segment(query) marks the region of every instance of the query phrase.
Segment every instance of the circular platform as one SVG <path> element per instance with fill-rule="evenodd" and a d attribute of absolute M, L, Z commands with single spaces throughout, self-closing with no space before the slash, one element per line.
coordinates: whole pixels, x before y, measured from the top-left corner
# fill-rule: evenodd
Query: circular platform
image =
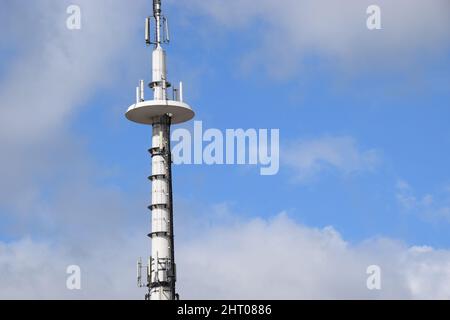
<path fill-rule="evenodd" d="M 167 114 L 171 114 L 172 118 L 172 124 L 177 124 L 185 122 L 191 120 L 195 115 L 194 111 L 187 104 L 183 102 L 170 100 L 150 100 L 148 101 L 140 102 L 129 107 L 128 111 L 126 113 L 126 117 L 131 121 L 142 124 L 152 125 L 155 117 L 162 116 Z"/>

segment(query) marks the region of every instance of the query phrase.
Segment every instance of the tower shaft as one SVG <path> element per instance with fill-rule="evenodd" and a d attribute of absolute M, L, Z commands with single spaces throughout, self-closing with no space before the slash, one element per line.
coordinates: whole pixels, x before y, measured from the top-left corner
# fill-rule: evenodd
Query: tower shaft
<path fill-rule="evenodd" d="M 156 119 L 153 125 L 152 144 L 150 151 L 152 158 L 152 174 L 150 178 L 152 182 L 152 203 L 150 207 L 152 213 L 151 226 L 152 254 L 150 264 L 150 281 L 149 286 L 150 292 L 150 300 L 171 300 L 175 299 L 175 285 L 176 277 L 174 255 L 173 218 L 172 187 L 171 170 L 170 135 L 170 117 L 166 115 Z"/>

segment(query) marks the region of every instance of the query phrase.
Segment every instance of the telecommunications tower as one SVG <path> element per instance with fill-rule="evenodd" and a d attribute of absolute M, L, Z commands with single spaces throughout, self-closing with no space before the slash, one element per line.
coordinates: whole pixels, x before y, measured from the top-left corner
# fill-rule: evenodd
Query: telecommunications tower
<path fill-rule="evenodd" d="M 176 274 L 176 268 L 174 256 L 174 233 L 173 214 L 171 153 L 170 140 L 170 128 L 172 124 L 178 124 L 191 120 L 195 115 L 192 109 L 183 100 L 183 89 L 181 81 L 178 89 L 172 87 L 167 77 L 166 60 L 166 53 L 162 45 L 169 43 L 168 19 L 162 14 L 161 0 L 153 0 L 153 16 L 147 17 L 145 24 L 145 39 L 147 46 L 153 45 L 152 62 L 152 79 L 148 86 L 153 92 L 153 99 L 145 100 L 144 95 L 145 89 L 144 80 L 140 81 L 136 91 L 136 103 L 130 106 L 126 114 L 128 120 L 141 124 L 152 125 L 152 144 L 149 150 L 152 160 L 152 174 L 148 177 L 152 184 L 152 204 L 148 207 L 151 212 L 151 231 L 148 235 L 151 239 L 151 254 L 145 266 L 140 258 L 137 267 L 138 287 L 148 287 L 148 292 L 145 296 L 147 300 L 174 300 L 178 298 L 175 290 Z M 145 279 L 141 276 L 145 269 Z M 150 26 L 154 25 L 154 29 Z"/>

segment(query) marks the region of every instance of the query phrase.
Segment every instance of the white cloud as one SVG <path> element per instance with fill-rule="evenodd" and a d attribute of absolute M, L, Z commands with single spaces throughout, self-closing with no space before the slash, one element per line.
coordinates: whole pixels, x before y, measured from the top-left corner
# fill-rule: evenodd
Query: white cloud
<path fill-rule="evenodd" d="M 284 164 L 296 173 L 295 177 L 298 181 L 303 182 L 307 181 L 324 171 L 332 169 L 346 175 L 360 172 L 373 170 L 380 161 L 380 157 L 379 152 L 374 149 L 368 150 L 360 150 L 357 145 L 356 141 L 351 137 L 345 136 L 337 137 L 328 136 L 320 138 L 300 141 L 287 145 L 281 159 Z"/>
<path fill-rule="evenodd" d="M 243 30 L 256 45 L 256 50 L 248 53 L 243 65 L 264 66 L 274 75 L 283 76 L 294 74 L 299 70 L 294 66 L 301 66 L 304 60 L 313 55 L 318 55 L 335 64 L 339 64 L 347 71 L 363 66 L 368 69 L 379 69 L 381 64 L 396 67 L 407 65 L 423 53 L 435 53 L 447 47 L 450 42 L 450 3 L 446 0 L 435 0 L 426 2 L 419 0 L 379 0 L 375 3 L 380 6 L 382 11 L 382 31 L 369 31 L 366 26 L 367 15 L 365 10 L 375 1 L 367 0 L 347 0 L 344 5 L 341 1 L 319 0 L 261 0 L 256 3 L 252 0 L 229 0 L 225 6 L 222 1 L 216 0 L 205 1 L 201 0 L 192 0 L 182 2 L 188 13 L 205 15 L 217 21 L 219 26 L 234 30 Z M 261 23 L 257 28 L 252 27 L 255 20 Z"/>
<path fill-rule="evenodd" d="M 96 241 L 92 241 L 89 246 L 80 251 L 67 244 L 54 244 L 47 242 L 32 241 L 26 238 L 12 243 L 0 243 L 0 299 L 98 299 L 102 298 L 111 299 L 139 299 L 141 292 L 136 287 L 134 262 L 138 256 L 139 250 L 143 250 L 144 240 L 130 234 L 119 242 L 112 239 L 109 246 L 102 240 L 100 246 Z M 78 265 L 81 269 L 81 290 L 68 290 L 66 286 L 66 280 L 69 275 L 66 272 L 68 265 Z"/>
<path fill-rule="evenodd" d="M 67 8 L 72 2 L 42 0 L 28 3 L 7 2 L 0 12 L 2 30 L 9 30 L 0 41 L 0 47 L 13 51 L 14 55 L 6 55 L 0 80 L 0 143 L 2 147 L 0 173 L 0 230 L 3 239 L 19 239 L 13 242 L 0 243 L 0 296 L 8 298 L 75 298 L 101 296 L 102 287 L 110 288 L 109 297 L 121 296 L 120 290 L 134 285 L 122 273 L 131 272 L 130 279 L 134 278 L 134 265 L 127 269 L 128 259 L 113 258 L 117 253 L 109 244 L 120 244 L 121 248 L 138 256 L 138 251 L 144 252 L 146 226 L 135 226 L 139 220 L 129 219 L 131 212 L 141 212 L 133 205 L 140 203 L 125 195 L 120 188 L 104 181 L 105 169 L 93 162 L 80 138 L 69 133 L 78 112 L 100 89 L 112 84 L 122 70 L 117 62 L 125 55 L 134 57 L 136 50 L 129 51 L 134 33 L 143 25 L 137 19 L 145 2 L 141 0 L 130 3 L 118 0 L 78 1 L 82 16 L 82 30 L 72 32 L 66 28 Z M 78 262 L 84 271 L 85 280 L 95 275 L 94 283 L 99 287 L 77 293 L 65 290 L 65 267 Z M 127 247 L 134 234 L 141 235 L 140 239 Z M 106 262 L 115 264 L 111 271 L 103 272 L 107 267 Z M 124 81 L 128 74 L 123 72 L 120 81 Z M 130 85 L 130 101 L 134 92 Z M 102 253 L 96 253 L 95 247 Z"/>
<path fill-rule="evenodd" d="M 130 36 L 140 24 L 135 23 L 142 5 L 142 1 L 131 4 L 115 0 L 89 1 L 83 0 L 76 3 L 81 9 L 83 25 L 81 30 L 69 30 L 66 26 L 66 19 L 70 16 L 65 12 L 70 2 L 42 0 L 37 3 L 30 3 L 25 6 L 20 4 L 10 3 L 8 10 L 2 10 L 4 15 L 13 12 L 15 16 L 20 16 L 22 23 L 13 19 L 7 27 L 11 32 L 7 46 L 18 49 L 20 53 L 7 69 L 0 87 L 1 112 L 0 133 L 1 140 L 14 144 L 21 142 L 30 144 L 42 137 L 48 137 L 63 128 L 76 108 L 82 106 L 96 90 L 108 84 L 112 76 L 117 74 L 119 68 L 111 68 L 122 53 L 127 51 L 127 45 L 130 41 Z M 26 48 L 22 43 L 27 43 Z"/>
<path fill-rule="evenodd" d="M 257 219 L 230 227 L 223 227 L 206 233 L 202 238 L 179 249 L 178 256 L 184 270 L 180 279 L 184 283 L 182 288 L 186 296 L 192 298 L 228 298 L 293 299 L 392 298 L 433 298 L 448 299 L 450 295 L 448 284 L 450 280 L 450 252 L 429 249 L 422 251 L 410 249 L 401 243 L 387 239 L 369 240 L 357 245 L 348 244 L 332 227 L 321 229 L 313 229 L 294 223 L 286 215 L 282 214 L 269 221 Z M 366 286 L 366 267 L 375 264 L 382 268 L 382 291 L 369 291 Z"/>
<path fill-rule="evenodd" d="M 396 198 L 398 203 L 403 210 L 407 212 L 419 215 L 422 218 L 433 221 L 437 221 L 442 220 L 450 222 L 450 190 L 446 188 L 432 194 L 428 193 L 418 196 L 413 188 L 405 180 L 398 180 L 396 187 Z"/>
<path fill-rule="evenodd" d="M 70 16 L 65 12 L 71 1 L 41 0 L 24 4 L 12 1 L 6 3 L 0 12 L 3 33 L 0 43 L 0 48 L 5 49 L 4 63 L 0 80 L 0 143 L 2 147 L 0 173 L 0 209 L 6 208 L 24 212 L 32 212 L 35 204 L 41 200 L 44 182 L 63 174 L 62 169 L 68 171 L 84 170 L 88 157 L 80 144 L 79 138 L 68 133 L 78 112 L 93 95 L 116 79 L 121 70 L 116 62 L 124 55 L 135 56 L 129 45 L 137 29 L 143 26 L 136 20 L 145 2 L 141 0 L 128 3 L 119 0 L 77 1 L 77 5 L 81 8 L 82 24 L 81 30 L 69 30 L 66 26 L 66 19 Z M 130 86 L 130 99 L 133 99 L 134 87 Z M 70 161 L 73 166 L 69 169 L 66 161 Z M 124 112 L 128 105 L 123 105 Z"/>
<path fill-rule="evenodd" d="M 388 239 L 371 239 L 356 245 L 346 242 L 338 232 L 331 227 L 320 229 L 310 228 L 294 222 L 283 213 L 269 220 L 254 219 L 192 230 L 192 236 L 177 241 L 178 287 L 182 298 L 187 299 L 341 299 L 346 298 L 379 299 L 450 299 L 450 251 L 433 249 L 429 247 L 408 247 L 401 243 Z M 144 251 L 144 240 L 135 234 L 127 237 L 98 243 L 94 242 L 80 253 L 62 245 L 54 245 L 26 240 L 0 245 L 0 298 L 51 298 L 76 299 L 116 298 L 141 299 L 145 293 L 135 287 L 135 257 Z M 78 263 L 82 269 L 82 291 L 70 291 L 65 288 L 66 266 Z M 372 292 L 366 288 L 367 266 L 376 264 L 382 268 L 382 290 Z"/>

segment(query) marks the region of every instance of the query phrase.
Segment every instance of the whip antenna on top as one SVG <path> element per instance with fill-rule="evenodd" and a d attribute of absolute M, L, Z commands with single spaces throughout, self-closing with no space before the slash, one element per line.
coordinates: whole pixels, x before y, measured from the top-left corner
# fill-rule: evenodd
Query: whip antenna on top
<path fill-rule="evenodd" d="M 138 286 L 149 288 L 145 298 L 149 300 L 173 300 L 179 298 L 175 288 L 176 278 L 176 270 L 174 244 L 174 222 L 172 180 L 172 161 L 170 143 L 170 133 L 171 125 L 186 122 L 192 119 L 195 114 L 189 105 L 184 102 L 183 89 L 180 81 L 180 89 L 173 88 L 172 100 L 169 99 L 168 89 L 171 85 L 167 77 L 166 53 L 162 46 L 170 41 L 168 19 L 163 15 L 162 10 L 161 0 L 153 0 L 153 16 L 146 17 L 145 24 L 145 42 L 147 46 L 154 45 L 152 53 L 152 71 L 151 80 L 148 86 L 153 92 L 153 99 L 145 100 L 144 92 L 145 90 L 144 81 L 140 81 L 136 91 L 136 103 L 130 106 L 126 113 L 127 119 L 137 123 L 152 126 L 152 144 L 149 150 L 152 160 L 152 174 L 148 177 L 152 184 L 152 201 L 148 208 L 151 212 L 151 232 L 147 235 L 152 239 L 151 254 L 145 266 L 140 258 L 137 265 Z M 145 267 L 145 279 L 142 271 Z M 152 35 L 152 25 L 154 25 L 154 30 Z"/>

